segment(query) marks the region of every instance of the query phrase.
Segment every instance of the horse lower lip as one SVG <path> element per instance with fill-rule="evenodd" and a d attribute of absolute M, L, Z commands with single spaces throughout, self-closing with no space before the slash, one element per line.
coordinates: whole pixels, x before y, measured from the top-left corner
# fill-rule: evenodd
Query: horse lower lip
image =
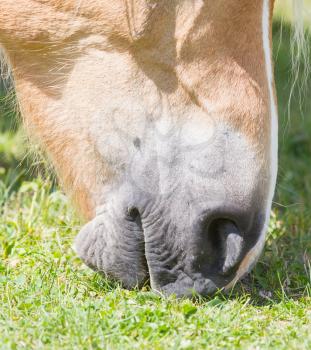
<path fill-rule="evenodd" d="M 218 289 L 214 282 L 208 279 L 204 279 L 200 280 L 196 280 L 192 282 L 192 286 L 185 286 L 177 284 L 170 284 L 161 288 L 161 290 L 165 295 L 169 295 L 173 294 L 177 296 L 178 297 L 189 297 L 193 296 L 198 295 L 206 296 L 211 295 L 216 292 L 217 288 Z"/>
<path fill-rule="evenodd" d="M 113 279 L 119 280 L 127 288 L 133 288 L 137 286 L 141 286 L 145 282 L 147 275 L 147 270 L 144 249 L 142 245 L 143 240 L 143 236 L 139 230 L 132 230 L 123 225 L 117 220 L 109 223 L 109 218 L 103 214 L 96 217 L 82 228 L 75 241 L 75 250 L 80 258 L 85 262 L 85 264 L 94 270 L 101 272 Z M 130 222 L 130 228 L 136 223 Z"/>

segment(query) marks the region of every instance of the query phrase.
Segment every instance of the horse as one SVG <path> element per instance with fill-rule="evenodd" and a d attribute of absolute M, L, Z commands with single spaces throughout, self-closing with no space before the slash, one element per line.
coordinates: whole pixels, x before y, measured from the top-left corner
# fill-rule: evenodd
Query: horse
<path fill-rule="evenodd" d="M 152 288 L 167 295 L 188 296 L 194 294 L 209 295 L 220 289 L 228 290 L 254 266 L 264 246 L 277 176 L 278 123 L 271 51 L 271 28 L 274 0 L 249 1 L 245 0 L 116 0 L 112 2 L 104 0 L 0 0 L 0 44 L 12 73 L 18 102 L 26 129 L 31 138 L 39 143 L 53 165 L 63 186 L 87 222 L 75 240 L 76 252 L 86 265 L 110 278 L 120 281 L 125 288 L 141 286 L 149 279 Z"/>

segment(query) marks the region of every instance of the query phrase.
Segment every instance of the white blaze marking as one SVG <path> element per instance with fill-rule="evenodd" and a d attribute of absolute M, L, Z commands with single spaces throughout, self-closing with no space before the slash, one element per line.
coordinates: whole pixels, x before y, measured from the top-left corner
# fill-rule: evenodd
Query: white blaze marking
<path fill-rule="evenodd" d="M 276 184 L 278 160 L 278 116 L 276 102 L 274 97 L 272 56 L 271 52 L 270 31 L 270 16 L 273 16 L 270 12 L 270 0 L 263 0 L 262 27 L 262 32 L 263 46 L 265 61 L 266 72 L 269 92 L 270 116 L 271 121 L 270 132 L 270 184 L 266 212 L 266 218 L 264 226 L 259 239 L 255 246 L 250 250 L 242 262 L 234 280 L 225 287 L 227 289 L 232 287 L 250 268 L 256 261 L 263 248 L 265 241 L 265 235 L 269 225 L 271 208 Z"/>

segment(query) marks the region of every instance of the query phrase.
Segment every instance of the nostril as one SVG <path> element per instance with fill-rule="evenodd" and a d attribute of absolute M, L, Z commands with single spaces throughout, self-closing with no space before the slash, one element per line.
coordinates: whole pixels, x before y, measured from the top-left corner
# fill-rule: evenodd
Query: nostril
<path fill-rule="evenodd" d="M 134 207 L 130 207 L 129 209 L 128 207 L 128 213 L 129 217 L 133 219 L 133 220 L 137 220 L 135 219 L 140 215 L 138 209 Z"/>
<path fill-rule="evenodd" d="M 224 219 L 215 219 L 209 226 L 208 230 L 208 234 L 209 240 L 213 247 L 215 251 L 216 261 L 220 274 L 227 275 L 231 274 L 233 269 L 237 267 L 237 266 L 241 260 L 242 253 L 244 244 L 244 240 L 238 228 L 234 222 L 230 220 Z"/>
<path fill-rule="evenodd" d="M 139 227 L 142 231 L 142 226 L 140 213 L 139 213 L 138 209 L 134 207 L 130 207 L 129 209 L 128 207 L 128 216 L 129 220 L 135 222 Z"/>

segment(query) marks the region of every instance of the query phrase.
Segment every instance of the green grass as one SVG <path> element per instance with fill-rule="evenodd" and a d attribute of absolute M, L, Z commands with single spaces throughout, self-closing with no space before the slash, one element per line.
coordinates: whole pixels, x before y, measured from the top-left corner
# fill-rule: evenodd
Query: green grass
<path fill-rule="evenodd" d="M 0 227 L 0 349 L 235 349 L 311 349 L 311 170 L 310 166 L 311 144 L 311 99 L 306 99 L 299 105 L 297 92 L 292 99 L 290 118 L 288 114 L 288 98 L 291 87 L 290 81 L 289 28 L 285 25 L 281 32 L 280 23 L 275 23 L 274 30 L 277 87 L 279 99 L 280 121 L 280 167 L 276 198 L 265 251 L 253 272 L 235 287 L 231 295 L 218 295 L 210 299 L 178 300 L 173 297 L 165 298 L 155 294 L 146 287 L 142 290 L 127 291 L 95 274 L 84 266 L 72 250 L 71 245 L 80 224 L 65 196 L 51 182 L 29 177 L 26 164 L 22 164 L 16 171 L 15 166 L 23 156 L 20 151 L 14 150 L 19 137 L 4 125 L 0 137 L 0 202 L 1 206 Z M 311 81 L 306 94 L 311 96 Z"/>

